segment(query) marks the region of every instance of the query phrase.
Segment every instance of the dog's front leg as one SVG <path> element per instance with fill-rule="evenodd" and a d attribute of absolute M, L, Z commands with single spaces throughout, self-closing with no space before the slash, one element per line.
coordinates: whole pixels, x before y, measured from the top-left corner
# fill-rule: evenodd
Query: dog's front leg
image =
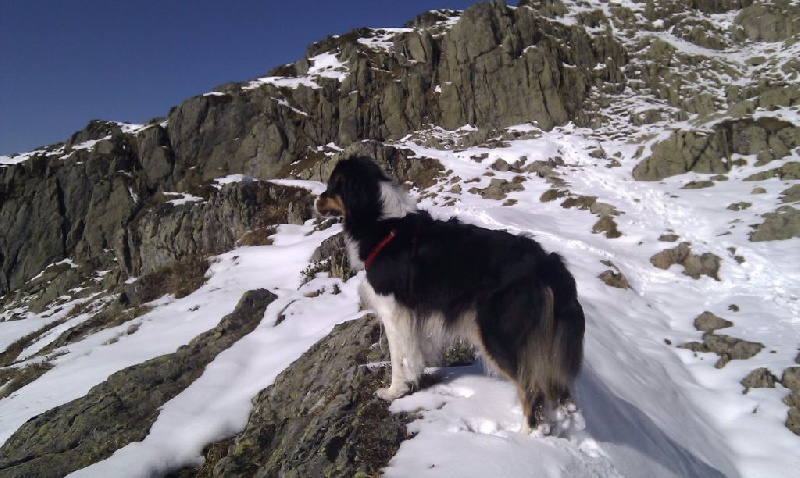
<path fill-rule="evenodd" d="M 424 368 L 424 360 L 419 346 L 411 312 L 396 302 L 392 296 L 378 295 L 366 280 L 360 288 L 361 297 L 371 308 L 375 309 L 384 326 L 388 342 L 391 362 L 391 385 L 387 388 L 380 388 L 375 392 L 379 398 L 390 401 L 407 394 L 417 385 Z"/>
<path fill-rule="evenodd" d="M 407 311 L 396 311 L 390 315 L 385 315 L 381 317 L 386 332 L 390 353 L 392 370 L 390 387 L 378 389 L 375 393 L 382 399 L 390 401 L 407 394 L 416 387 L 424 369 L 424 362 L 417 342 L 413 324 L 413 316 Z"/>

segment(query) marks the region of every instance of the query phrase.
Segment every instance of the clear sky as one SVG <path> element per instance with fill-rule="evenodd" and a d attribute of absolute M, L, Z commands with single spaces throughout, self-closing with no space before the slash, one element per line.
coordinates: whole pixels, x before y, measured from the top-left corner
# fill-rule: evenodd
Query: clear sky
<path fill-rule="evenodd" d="M 303 1 L 207 0 L 146 0 L 126 1 L 104 0 L 0 0 L 0 155 L 22 152 L 65 140 L 93 118 L 138 123 L 167 114 L 171 107 L 194 95 L 205 93 L 224 82 L 248 80 L 262 75 L 274 67 L 293 62 L 302 56 L 308 44 L 332 34 L 340 34 L 359 27 L 399 27 L 419 13 L 436 8 L 464 9 L 478 0 L 310 0 Z"/>

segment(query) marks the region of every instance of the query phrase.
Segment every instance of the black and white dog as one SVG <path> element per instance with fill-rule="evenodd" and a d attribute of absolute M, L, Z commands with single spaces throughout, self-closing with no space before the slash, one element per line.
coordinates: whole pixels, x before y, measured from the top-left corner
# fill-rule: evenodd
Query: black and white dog
<path fill-rule="evenodd" d="M 359 290 L 363 302 L 378 313 L 385 327 L 391 358 L 391 386 L 377 390 L 378 397 L 391 401 L 408 393 L 416 387 L 424 369 L 426 360 L 437 357 L 441 346 L 456 337 L 465 338 L 475 345 L 485 360 L 515 384 L 525 413 L 527 426 L 533 429 L 544 423 L 547 412 L 558 406 L 572 406 L 570 387 L 581 366 L 585 323 L 583 311 L 578 301 L 575 281 L 559 255 L 545 252 L 539 244 L 530 238 L 465 224 L 453 219 L 446 221 L 435 220 L 426 212 L 417 210 L 414 201 L 369 158 L 351 157 L 336 164 L 324 192 L 317 201 L 316 208 L 322 215 L 343 215 L 351 268 L 366 270 L 366 278 Z"/>

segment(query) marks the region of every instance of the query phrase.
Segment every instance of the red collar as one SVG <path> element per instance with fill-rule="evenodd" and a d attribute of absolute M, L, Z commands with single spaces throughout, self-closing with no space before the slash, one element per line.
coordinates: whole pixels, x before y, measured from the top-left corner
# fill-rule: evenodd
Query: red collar
<path fill-rule="evenodd" d="M 385 238 L 373 248 L 364 261 L 364 266 L 365 270 L 369 268 L 372 262 L 383 248 L 397 235 L 397 230 L 392 228 Z"/>

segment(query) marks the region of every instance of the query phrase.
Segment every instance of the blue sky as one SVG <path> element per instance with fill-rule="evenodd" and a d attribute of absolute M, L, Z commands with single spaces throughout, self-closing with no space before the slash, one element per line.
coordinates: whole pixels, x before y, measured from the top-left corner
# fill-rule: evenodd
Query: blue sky
<path fill-rule="evenodd" d="M 301 57 L 309 43 L 359 27 L 399 27 L 419 13 L 436 8 L 462 9 L 477 2 L 473 0 L 451 0 L 263 1 L 238 0 L 210 1 L 0 0 L 0 156 L 23 151 L 65 140 L 92 119 L 139 122 L 166 115 L 171 107 L 194 95 L 201 94 L 227 81 L 242 81 L 262 75 L 275 66 L 292 62 Z"/>

